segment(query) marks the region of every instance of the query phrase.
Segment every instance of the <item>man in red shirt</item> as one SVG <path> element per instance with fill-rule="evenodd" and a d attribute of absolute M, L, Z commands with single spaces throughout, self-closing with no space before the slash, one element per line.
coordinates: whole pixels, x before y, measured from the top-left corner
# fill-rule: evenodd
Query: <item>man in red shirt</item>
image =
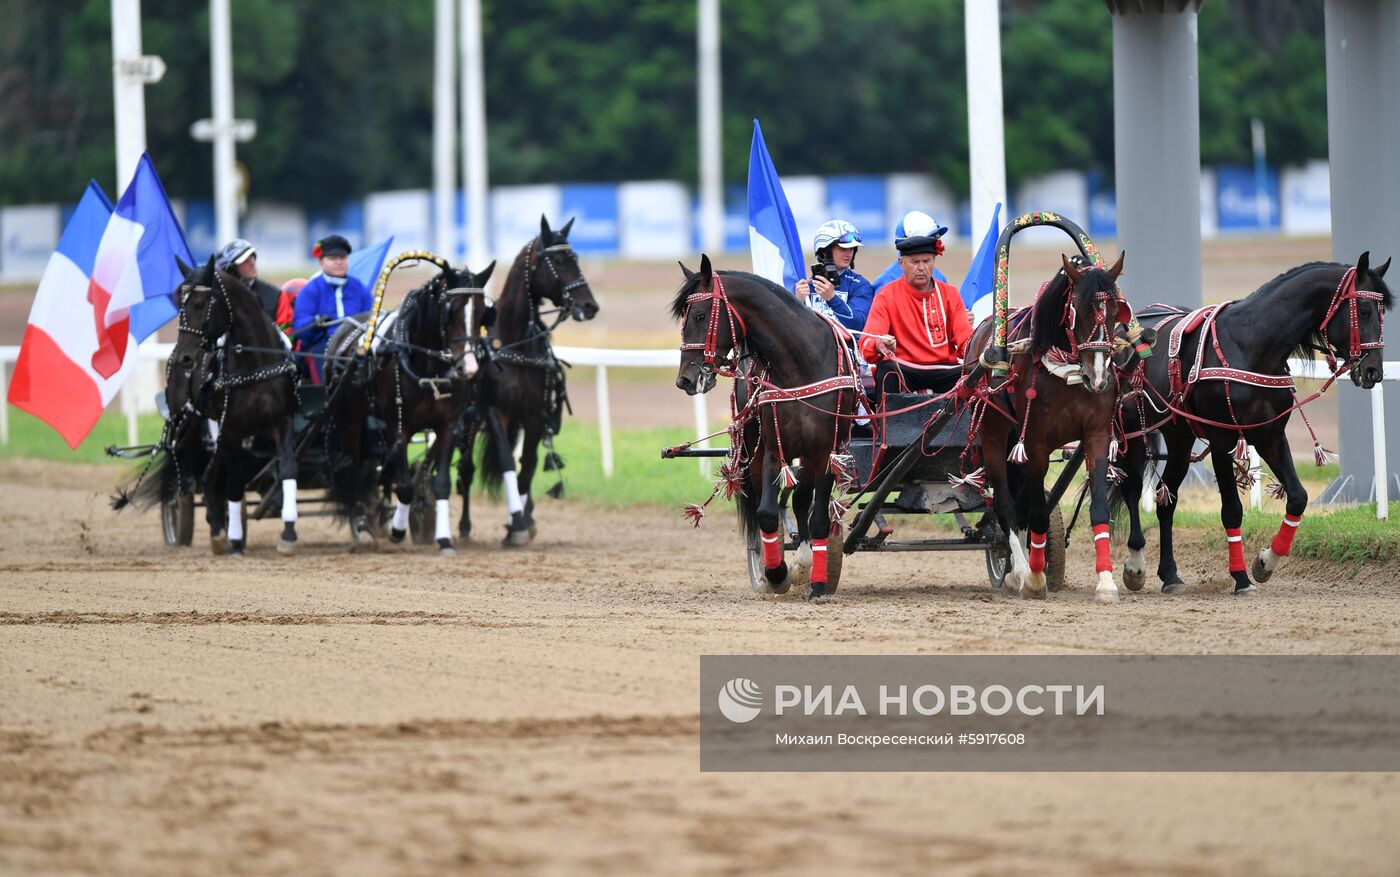
<path fill-rule="evenodd" d="M 938 236 L 909 237 L 897 245 L 903 278 L 887 283 L 877 294 L 867 320 L 860 347 L 865 360 L 876 364 L 876 398 L 902 384 L 910 390 L 927 389 L 942 393 L 952 388 L 961 374 L 961 360 L 973 330 L 967 312 L 956 287 L 933 279 L 934 261 L 944 248 Z"/>

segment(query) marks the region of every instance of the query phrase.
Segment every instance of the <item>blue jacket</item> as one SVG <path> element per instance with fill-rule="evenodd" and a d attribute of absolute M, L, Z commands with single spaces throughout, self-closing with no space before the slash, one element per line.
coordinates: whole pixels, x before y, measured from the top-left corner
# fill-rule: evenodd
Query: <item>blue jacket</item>
<path fill-rule="evenodd" d="M 856 331 L 863 331 L 875 294 L 875 287 L 863 276 L 848 268 L 842 270 L 836 289 L 837 294 L 829 302 L 823 301 L 819 295 L 809 292 L 805 303 L 808 308 L 819 313 L 828 313 L 846 328 Z"/>
<path fill-rule="evenodd" d="M 353 277 L 348 277 L 341 291 L 342 308 L 338 312 L 335 287 L 330 284 L 323 273 L 317 273 L 298 293 L 295 304 L 293 330 L 300 342 L 302 351 L 317 353 L 323 352 L 333 329 L 308 329 L 320 316 L 330 320 L 355 315 L 369 310 L 373 303 L 372 294 L 362 282 Z"/>
<path fill-rule="evenodd" d="M 876 293 L 887 284 L 895 280 L 904 278 L 903 271 L 897 260 L 889 265 L 877 278 L 873 283 Z M 939 269 L 934 268 L 934 279 L 947 284 L 947 279 Z"/>

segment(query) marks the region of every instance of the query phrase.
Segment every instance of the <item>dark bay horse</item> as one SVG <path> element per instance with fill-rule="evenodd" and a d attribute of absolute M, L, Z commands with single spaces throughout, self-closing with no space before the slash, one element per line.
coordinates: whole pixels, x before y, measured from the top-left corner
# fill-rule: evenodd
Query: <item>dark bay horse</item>
<path fill-rule="evenodd" d="M 737 498 L 746 544 L 761 542 L 765 578 L 772 593 L 786 593 L 794 576 L 784 559 L 778 500 L 782 487 L 792 487 L 800 540 L 811 544 L 810 599 L 820 599 L 828 593 L 828 549 L 833 520 L 830 501 L 856 407 L 858 386 L 845 331 L 807 309 L 791 294 L 767 280 L 749 273 L 713 270 L 708 256 L 702 256 L 699 273 L 688 272 L 672 303 L 671 313 L 681 324 L 681 357 L 676 386 L 691 396 L 710 391 L 720 374 L 736 377 L 736 422 L 731 427 L 731 456 L 721 471 Z M 698 505 L 690 510 L 697 515 L 704 511 Z M 792 465 L 801 457 L 800 471 Z"/>
<path fill-rule="evenodd" d="M 1123 414 L 1127 434 L 1159 429 L 1165 441 L 1167 460 L 1157 498 L 1161 548 L 1158 571 L 1164 593 L 1177 593 L 1186 587 L 1177 570 L 1172 539 L 1177 492 L 1187 472 L 1195 438 L 1206 438 L 1221 497 L 1221 520 L 1227 536 L 1229 570 L 1237 595 L 1253 591 L 1240 534 L 1243 511 L 1235 469 L 1247 459 L 1247 444 L 1253 444 L 1273 472 L 1286 503 L 1286 515 L 1274 540 L 1260 551 L 1252 567 L 1255 579 L 1267 582 L 1289 551 L 1309 498 L 1295 470 L 1285 428 L 1296 399 L 1286 363 L 1289 357 L 1324 353 L 1336 376 L 1347 371 L 1356 386 L 1370 390 L 1382 377 L 1383 311 L 1392 307 L 1393 297 L 1383 279 L 1391 260 L 1372 270 L 1367 252 L 1353 266 L 1328 262 L 1307 263 L 1280 274 L 1245 299 L 1184 314 L 1147 310 L 1139 319 L 1157 326 L 1156 354 L 1146 362 L 1144 389 L 1125 403 Z M 1131 521 L 1129 548 L 1140 558 L 1145 543 L 1138 507 L 1146 460 L 1146 440 L 1142 436 L 1131 438 L 1123 490 Z M 1320 463 L 1324 452 L 1319 444 L 1314 447 Z"/>
<path fill-rule="evenodd" d="M 486 440 L 481 462 L 483 480 L 491 487 L 503 484 L 509 513 L 504 544 L 508 547 L 524 546 L 535 537 L 531 487 L 542 438 L 551 449 L 546 467 L 558 459 L 552 450 L 552 438 L 559 433 L 567 397 L 563 364 L 553 355 L 551 331 L 565 319 L 592 320 L 600 310 L 568 240 L 572 219 L 556 232 L 542 215 L 540 233 L 521 250 L 511 266 L 492 318 L 489 360 L 475 382 L 476 397 L 461 429 L 458 488 L 464 503 L 458 531 L 465 540 L 471 532 L 469 493 L 476 467 L 473 457 L 477 432 L 484 431 Z M 541 306 L 545 300 L 553 304 L 554 323 L 546 327 Z M 514 449 L 523 432 L 523 445 L 518 474 Z"/>
<path fill-rule="evenodd" d="M 457 439 L 455 431 L 468 404 L 471 378 L 478 373 L 478 347 L 485 310 L 485 286 L 496 263 L 477 274 L 426 253 L 408 253 L 397 258 L 388 268 L 406 259 L 420 259 L 438 266 L 440 274 L 408 294 L 398 308 L 380 314 L 374 341 L 366 351 L 364 326 L 346 321 L 334 334 L 327 346 L 333 429 L 334 498 L 338 514 L 350 521 L 353 547 L 375 548 L 376 538 L 369 510 L 384 492 L 392 491 L 396 500 L 389 536 L 394 543 L 404 540 L 416 487 L 410 474 L 408 447 L 413 435 L 431 429 L 435 437 L 426 457 L 434 498 L 435 539 L 441 555 L 455 554 L 450 527 L 450 461 Z"/>
<path fill-rule="evenodd" d="M 277 450 L 281 485 L 283 530 L 276 549 L 285 556 L 296 553 L 296 459 L 293 446 L 293 417 L 297 409 L 295 366 L 281 334 L 248 288 L 237 278 L 216 269 L 212 257 L 203 267 L 187 270 L 177 293 L 179 304 L 179 334 L 167 366 L 166 396 L 170 415 L 155 472 L 117 496 L 113 504 L 117 510 L 134 500 L 141 507 L 193 488 L 193 462 L 204 462 L 201 478 L 213 553 L 241 556 L 245 549 L 243 500 L 247 483 L 264 465 L 244 446 L 257 439 L 272 440 Z M 214 433 L 214 449 L 209 456 L 199 453 L 206 427 Z"/>
<path fill-rule="evenodd" d="M 1023 597 L 1044 598 L 1046 590 L 1045 559 L 1050 510 L 1043 486 L 1052 452 L 1069 442 L 1079 440 L 1090 475 L 1091 516 L 1096 552 L 1096 600 L 1116 603 L 1120 596 L 1114 579 L 1109 542 L 1109 472 L 1113 423 L 1119 382 L 1113 364 L 1115 327 L 1132 319 L 1115 283 L 1123 268 L 1123 254 L 1109 270 L 1062 257 L 1063 268 L 1043 289 L 1032 307 L 1009 336 L 1012 344 L 1011 372 L 1005 384 L 984 389 L 980 445 L 997 517 L 1010 539 L 1013 566 L 1005 582 Z M 989 317 L 974 332 L 964 359 L 970 372 L 993 335 L 993 322 Z M 1008 462 L 1024 464 L 1024 483 L 1014 500 L 1008 473 Z M 1020 533 L 1029 530 L 1029 559 L 1022 548 Z"/>

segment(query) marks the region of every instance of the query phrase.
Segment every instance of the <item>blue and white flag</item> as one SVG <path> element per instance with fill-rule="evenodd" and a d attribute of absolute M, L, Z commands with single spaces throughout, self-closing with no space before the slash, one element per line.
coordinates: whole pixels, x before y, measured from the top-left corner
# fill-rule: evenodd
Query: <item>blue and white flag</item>
<path fill-rule="evenodd" d="M 959 290 L 965 305 L 972 313 L 972 322 L 975 326 L 992 313 L 994 305 L 996 255 L 995 251 L 1000 232 L 999 217 L 1002 204 L 997 202 L 990 225 L 970 265 L 965 279 Z"/>
<path fill-rule="evenodd" d="M 801 244 L 794 218 L 777 173 L 766 148 L 759 121 L 755 118 L 749 165 L 748 190 L 749 237 L 754 273 L 782 286 L 789 291 L 795 290 L 797 281 L 806 276 Z"/>

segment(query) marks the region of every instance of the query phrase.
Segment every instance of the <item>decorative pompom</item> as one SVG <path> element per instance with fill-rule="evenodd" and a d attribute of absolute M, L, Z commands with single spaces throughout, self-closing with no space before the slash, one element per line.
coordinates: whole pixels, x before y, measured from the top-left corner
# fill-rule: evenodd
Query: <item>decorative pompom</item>
<path fill-rule="evenodd" d="M 1173 504 L 1175 498 L 1168 486 L 1163 481 L 1156 490 L 1155 497 L 1156 504 L 1160 506 Z"/>
<path fill-rule="evenodd" d="M 1314 453 L 1316 465 L 1320 467 L 1337 461 L 1338 457 L 1334 452 L 1327 450 L 1320 442 L 1316 442 L 1314 448 Z"/>
<path fill-rule="evenodd" d="M 831 453 L 829 460 L 829 469 L 838 485 L 850 484 L 856 481 L 857 476 L 854 465 L 854 458 L 848 454 Z"/>
<path fill-rule="evenodd" d="M 984 490 L 986 485 L 986 476 L 984 467 L 978 467 L 972 471 L 960 476 L 954 476 L 950 477 L 948 483 L 954 486 L 960 486 L 965 485 L 980 490 Z"/>
<path fill-rule="evenodd" d="M 1133 370 L 1130 380 L 1130 384 L 1137 390 L 1141 390 L 1144 386 L 1145 379 L 1143 369 L 1140 367 Z"/>
<path fill-rule="evenodd" d="M 547 495 L 554 499 L 558 500 L 563 498 L 565 491 L 564 482 L 561 480 L 547 490 Z"/>
<path fill-rule="evenodd" d="M 1280 482 L 1271 479 L 1265 487 L 1265 492 L 1270 496 L 1279 500 L 1286 500 L 1287 494 L 1285 487 Z"/>
<path fill-rule="evenodd" d="M 726 501 L 731 500 L 738 496 L 746 496 L 745 483 L 745 474 L 741 466 L 733 462 L 727 462 L 721 466 L 719 471 L 720 483 L 724 492 Z"/>
<path fill-rule="evenodd" d="M 1014 463 L 1022 464 L 1028 462 L 1028 455 L 1023 441 L 1019 441 L 1013 448 L 1008 457 L 1008 461 Z"/>
<path fill-rule="evenodd" d="M 1247 462 L 1236 461 L 1234 465 L 1234 477 L 1236 483 L 1240 490 L 1247 490 L 1253 487 L 1256 480 L 1255 474 L 1249 466 Z"/>
<path fill-rule="evenodd" d="M 546 453 L 544 464 L 544 471 L 557 471 L 566 467 L 560 456 L 555 451 L 551 450 Z"/>
<path fill-rule="evenodd" d="M 690 503 L 685 505 L 683 513 L 683 517 L 692 524 L 697 529 L 706 513 L 704 506 L 700 504 Z"/>
<path fill-rule="evenodd" d="M 1247 463 L 1249 459 L 1248 448 L 1248 443 L 1242 434 L 1236 444 L 1233 454 L 1234 458 L 1237 463 Z"/>
<path fill-rule="evenodd" d="M 833 496 L 830 501 L 829 506 L 829 516 L 834 526 L 839 528 L 843 533 L 847 525 L 844 519 L 850 505 L 840 497 Z"/>

